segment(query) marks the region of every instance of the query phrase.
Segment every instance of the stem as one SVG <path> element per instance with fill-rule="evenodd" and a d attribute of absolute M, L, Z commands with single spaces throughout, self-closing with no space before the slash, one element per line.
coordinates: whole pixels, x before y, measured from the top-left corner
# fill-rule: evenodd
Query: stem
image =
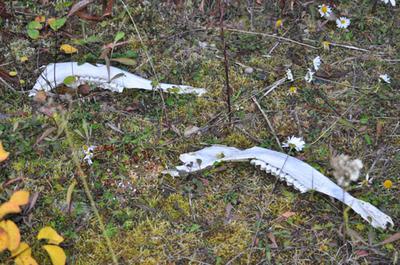
<path fill-rule="evenodd" d="M 220 35 L 223 47 L 224 59 L 225 78 L 226 88 L 227 101 L 228 111 L 229 121 L 230 123 L 232 119 L 231 102 L 231 88 L 229 84 L 229 67 L 227 53 L 226 44 L 224 34 L 224 26 L 223 22 L 224 16 L 224 7 L 225 3 L 223 1 L 225 0 L 219 0 L 220 21 Z"/>
<path fill-rule="evenodd" d="M 68 122 L 65 117 L 61 115 L 62 122 L 65 130 L 66 138 L 69 146 L 72 152 L 72 160 L 76 166 L 79 178 L 83 185 L 85 193 L 90 203 L 92 209 L 98 221 L 100 228 L 105 239 L 106 243 L 114 264 L 118 265 L 118 261 L 115 253 L 112 247 L 111 241 L 108 235 L 107 235 L 105 226 L 98 210 L 87 181 L 87 177 L 80 165 L 80 162 L 73 143 L 71 134 L 67 126 Z"/>

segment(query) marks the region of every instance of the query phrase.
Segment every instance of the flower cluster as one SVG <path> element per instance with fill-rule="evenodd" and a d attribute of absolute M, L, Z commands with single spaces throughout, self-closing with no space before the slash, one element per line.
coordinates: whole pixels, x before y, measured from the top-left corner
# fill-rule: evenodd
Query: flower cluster
<path fill-rule="evenodd" d="M 323 4 L 318 6 L 319 8 L 318 10 L 321 16 L 322 17 L 327 19 L 332 18 L 333 18 L 334 21 L 335 16 L 330 6 L 325 4 Z M 341 17 L 336 19 L 336 24 L 338 28 L 345 29 L 350 25 L 350 19 L 349 19 L 346 17 Z M 384 0 L 387 1 L 389 0 Z"/>

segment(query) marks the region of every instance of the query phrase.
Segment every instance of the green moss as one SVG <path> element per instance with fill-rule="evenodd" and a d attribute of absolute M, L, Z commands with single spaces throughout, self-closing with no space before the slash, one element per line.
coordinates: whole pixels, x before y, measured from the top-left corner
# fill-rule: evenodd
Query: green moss
<path fill-rule="evenodd" d="M 226 262 L 237 255 L 243 252 L 243 255 L 237 258 L 235 263 L 239 264 L 246 259 L 249 252 L 245 250 L 250 246 L 252 237 L 247 223 L 243 222 L 233 222 L 223 227 L 219 227 L 219 229 L 213 233 L 208 237 L 208 241 L 216 257 L 220 257 L 222 261 Z"/>

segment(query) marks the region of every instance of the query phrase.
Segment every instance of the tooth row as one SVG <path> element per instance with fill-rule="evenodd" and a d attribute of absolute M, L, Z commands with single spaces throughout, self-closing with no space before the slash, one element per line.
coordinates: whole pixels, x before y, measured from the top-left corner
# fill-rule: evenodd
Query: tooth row
<path fill-rule="evenodd" d="M 250 163 L 255 166 L 260 168 L 262 170 L 277 177 L 282 181 L 286 181 L 286 182 L 288 186 L 292 186 L 297 189 L 301 192 L 303 193 L 307 191 L 308 189 L 291 176 L 283 171 L 282 169 L 272 166 L 260 160 L 251 160 Z"/>

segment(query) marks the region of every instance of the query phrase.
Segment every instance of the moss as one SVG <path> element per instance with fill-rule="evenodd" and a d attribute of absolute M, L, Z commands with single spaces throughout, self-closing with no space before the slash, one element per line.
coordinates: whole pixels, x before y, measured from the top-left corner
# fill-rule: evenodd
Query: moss
<path fill-rule="evenodd" d="M 236 259 L 235 264 L 239 264 L 244 261 L 248 254 L 247 248 L 250 247 L 252 236 L 251 238 L 251 233 L 247 223 L 243 222 L 233 222 L 223 227 L 219 227 L 219 229 L 213 233 L 208 237 L 208 241 L 216 257 L 220 257 L 224 263 L 233 258 L 238 254 L 243 253 L 243 255 Z"/>
<path fill-rule="evenodd" d="M 174 193 L 176 194 L 171 194 L 166 200 L 162 201 L 161 206 L 164 212 L 170 217 L 175 220 L 181 219 L 181 220 L 189 216 L 190 214 L 190 207 L 188 199 L 184 197 L 180 194 Z"/>

